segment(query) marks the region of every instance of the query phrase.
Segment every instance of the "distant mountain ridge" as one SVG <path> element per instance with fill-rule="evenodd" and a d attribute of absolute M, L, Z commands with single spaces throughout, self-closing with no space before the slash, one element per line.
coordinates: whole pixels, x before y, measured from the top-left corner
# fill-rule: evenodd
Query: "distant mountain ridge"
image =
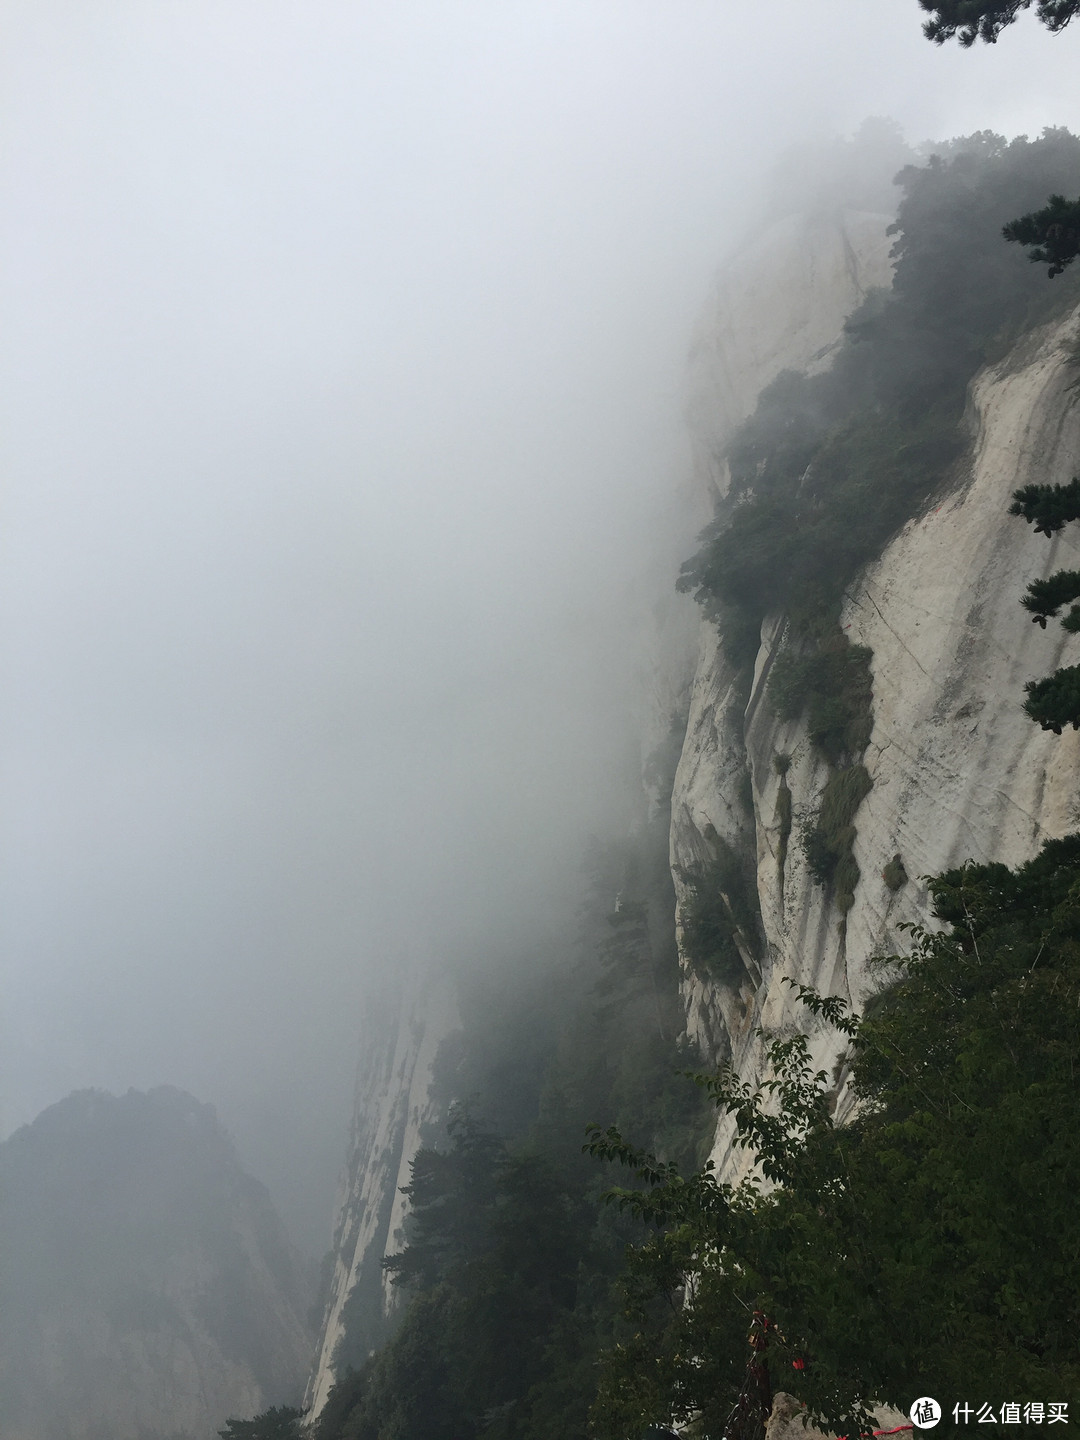
<path fill-rule="evenodd" d="M 0 1433 L 8 1440 L 211 1440 L 230 1414 L 246 1414 L 300 1395 L 311 1350 L 308 1279 L 263 1186 L 244 1171 L 213 1109 L 177 1088 L 163 1087 L 117 1096 L 94 1090 L 75 1092 L 0 1144 Z"/>

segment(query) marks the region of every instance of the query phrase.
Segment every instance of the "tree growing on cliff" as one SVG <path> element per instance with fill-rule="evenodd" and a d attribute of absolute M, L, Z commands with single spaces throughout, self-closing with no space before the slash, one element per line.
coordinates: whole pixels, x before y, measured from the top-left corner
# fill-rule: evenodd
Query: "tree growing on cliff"
<path fill-rule="evenodd" d="M 1069 299 L 1063 288 L 1051 291 L 1014 250 L 1001 244 L 1002 218 L 1035 205 L 1048 191 L 1080 189 L 1080 142 L 1065 130 L 1050 130 L 1033 142 L 983 132 L 952 143 L 924 166 L 908 166 L 897 178 L 902 191 L 892 253 L 896 263 L 892 290 L 869 297 L 849 320 L 830 369 L 812 376 L 783 372 L 761 393 L 754 414 L 737 430 L 726 451 L 731 491 L 716 520 L 701 536 L 702 547 L 683 567 L 678 586 L 722 618 L 725 637 L 749 637 L 732 657 L 751 665 L 763 616 L 776 612 L 815 621 L 836 607 L 852 579 L 947 476 L 967 441 L 961 423 L 970 380 L 983 364 Z"/>
<path fill-rule="evenodd" d="M 1047 264 L 1050 280 L 1062 274 L 1080 253 L 1080 201 L 1053 193 L 1044 207 L 1003 225 L 1003 239 L 1026 246 L 1031 262 Z M 979 39 L 994 44 L 1004 28 L 1015 21 L 1020 11 L 1029 8 L 1033 0 L 920 0 L 921 7 L 932 15 L 923 32 L 937 44 L 956 37 L 965 49 Z M 1045 679 L 1026 683 L 1025 712 L 1045 730 L 1060 735 L 1066 724 L 1080 730 L 1080 666 L 1062 667 Z M 1080 515 L 1080 477 L 1065 486 L 1033 485 L 1014 492 L 1010 513 L 1021 516 L 1049 538 Z M 1030 585 L 1022 603 L 1042 629 L 1066 604 L 1071 607 L 1062 621 L 1063 628 L 1075 634 L 1080 628 L 1080 571 L 1061 571 Z M 1052 32 L 1060 32 L 1080 10 L 1080 0 L 1038 0 L 1036 15 Z"/>
<path fill-rule="evenodd" d="M 626 1292 L 630 1334 L 608 1356 L 594 1415 L 597 1433 L 615 1440 L 651 1424 L 695 1415 L 705 1440 L 726 1434 L 741 1392 L 767 1406 L 769 1381 L 804 1400 L 810 1417 L 835 1433 L 864 1434 L 873 1428 L 867 1408 L 882 1401 L 906 1408 L 929 1375 L 944 1393 L 978 1392 L 991 1375 L 1001 1396 L 1067 1395 L 1080 1383 L 1080 1237 L 1074 1198 L 1080 1178 L 1080 1103 L 1075 1082 L 1080 1031 L 1080 835 L 1048 843 L 1034 860 L 1014 872 L 1002 865 L 966 866 L 930 882 L 941 931 L 912 930 L 912 951 L 885 963 L 893 982 L 859 1020 L 841 1002 L 798 987 L 815 1020 L 841 1032 L 858 1111 L 851 1122 L 838 1126 L 831 1111 L 835 1078 L 814 1069 L 808 1035 L 787 1035 L 769 1046 L 770 1080 L 752 1087 L 730 1071 L 700 1081 L 734 1121 L 737 1142 L 757 1162 L 752 1177 L 734 1186 L 718 1182 L 709 1167 L 689 1176 L 626 1143 L 617 1130 L 593 1131 L 591 1151 L 631 1168 L 637 1187 L 612 1191 L 614 1201 L 657 1225 L 656 1235 L 633 1252 Z"/>
<path fill-rule="evenodd" d="M 1031 262 L 1048 264 L 1048 278 L 1059 277 L 1080 253 L 1080 201 L 1053 193 L 1045 206 L 1004 225 L 1003 239 L 1025 245 Z M 955 36 L 965 48 L 979 39 L 992 43 L 1033 0 L 920 0 L 921 7 L 934 17 L 923 26 L 927 37 L 939 44 Z M 1045 730 L 1060 735 L 1066 724 L 1080 730 L 1080 666 L 1062 667 L 1047 678 L 1026 683 L 1025 712 Z M 1075 477 L 1068 486 L 1031 485 L 1015 492 L 1009 514 L 1021 516 L 1050 539 L 1066 524 L 1080 517 L 1080 478 Z M 1021 602 L 1041 628 L 1066 605 L 1071 606 L 1061 625 L 1072 634 L 1080 629 L 1080 571 L 1059 571 L 1044 580 L 1033 582 Z M 1080 9 L 1080 0 L 1038 0 L 1037 16 L 1053 33 L 1062 30 Z"/>
<path fill-rule="evenodd" d="M 1051 195 L 1045 207 L 1006 224 L 1002 232 L 1005 239 L 1029 247 L 1029 258 L 1033 263 L 1047 263 L 1049 279 L 1062 274 L 1067 266 L 1080 254 L 1080 200 L 1068 200 L 1063 195 Z"/>
<path fill-rule="evenodd" d="M 230 1418 L 226 1423 L 226 1428 L 217 1432 L 222 1440 L 300 1440 L 303 1411 L 287 1406 L 270 1408 L 249 1420 Z"/>
<path fill-rule="evenodd" d="M 995 43 L 1004 29 L 1018 18 L 1020 12 L 1031 8 L 1032 0 L 920 0 L 920 6 L 932 17 L 924 25 L 924 34 L 938 45 L 954 37 L 967 49 L 980 39 L 988 43 Z M 1036 17 L 1052 32 L 1060 32 L 1080 9 L 1080 0 L 1037 0 Z"/>
<path fill-rule="evenodd" d="M 1080 253 L 1080 200 L 1070 200 L 1059 194 L 1052 194 L 1043 209 L 1030 212 L 1003 226 L 1004 239 L 1026 245 L 1031 262 L 1047 264 L 1049 279 L 1059 275 Z M 924 25 L 924 35 L 939 45 L 955 37 L 965 49 L 979 40 L 994 44 L 1004 29 L 1018 18 L 1019 13 L 1030 8 L 1033 0 L 920 0 L 921 8 L 932 16 Z M 1036 17 L 1053 33 L 1061 32 L 1080 10 L 1080 0 L 1037 0 Z"/>
<path fill-rule="evenodd" d="M 1066 724 L 1080 730 L 1080 666 L 1061 668 L 1045 679 L 1026 683 L 1025 712 L 1045 730 L 1060 735 Z M 1034 526 L 1036 532 L 1051 538 L 1068 523 L 1080 518 L 1080 477 L 1075 477 L 1068 485 L 1030 485 L 1014 492 L 1009 513 L 1023 518 Z M 1080 599 L 1080 571 L 1063 570 L 1030 584 L 1021 604 L 1030 612 L 1033 622 L 1045 629 L 1048 620 L 1056 617 L 1064 606 L 1070 607 L 1060 623 L 1069 633 L 1080 633 Z"/>

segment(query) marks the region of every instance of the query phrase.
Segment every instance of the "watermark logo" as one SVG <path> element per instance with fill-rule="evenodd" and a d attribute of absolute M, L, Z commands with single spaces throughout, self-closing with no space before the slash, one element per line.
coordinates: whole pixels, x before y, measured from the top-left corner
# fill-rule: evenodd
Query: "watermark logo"
<path fill-rule="evenodd" d="M 931 1397 L 921 1397 L 912 1404 L 909 1415 L 914 1426 L 920 1429 L 930 1429 L 937 1425 L 941 1419 L 942 1411 L 941 1407 L 937 1401 Z"/>
<path fill-rule="evenodd" d="M 1037 1425 L 1068 1424 L 1068 1402 L 1030 1402 L 1008 1401 L 996 1407 L 988 1402 L 973 1404 L 963 1401 L 954 1405 L 952 1409 L 953 1420 L 957 1426 L 972 1423 L 1002 1425 L 1014 1424 Z"/>

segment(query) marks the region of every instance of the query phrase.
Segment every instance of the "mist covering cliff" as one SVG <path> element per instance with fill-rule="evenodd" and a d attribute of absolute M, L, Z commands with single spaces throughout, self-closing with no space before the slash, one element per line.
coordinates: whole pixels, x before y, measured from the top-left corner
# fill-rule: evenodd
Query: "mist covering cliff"
<path fill-rule="evenodd" d="M 1068 483 L 1080 462 L 1080 411 L 1076 404 L 1077 295 L 1057 293 L 1052 318 L 1023 328 L 968 385 L 960 452 L 876 557 L 860 568 L 840 600 L 839 627 L 851 645 L 869 650 L 871 728 L 861 757 L 867 791 L 855 810 L 852 852 L 859 878 L 848 906 L 813 871 L 804 839 L 821 812 L 831 768 L 812 738 L 810 716 L 782 717 L 769 686 L 778 657 L 798 643 L 798 631 L 784 612 L 766 613 L 750 664 L 734 664 L 723 621 L 703 617 L 684 742 L 672 796 L 671 860 L 682 916 L 691 897 L 686 877 L 727 847 L 748 861 L 758 933 L 743 950 L 745 969 L 718 982 L 696 968 L 682 936 L 688 1029 L 711 1060 L 733 1062 L 744 1080 L 760 1081 L 766 1032 L 807 1022 L 791 981 L 841 996 L 859 1011 L 879 986 L 871 960 L 904 949 L 902 925 L 927 923 L 931 904 L 924 878 L 968 861 L 1019 864 L 1035 855 L 1046 840 L 1072 832 L 1080 819 L 1080 742 L 1073 731 L 1058 738 L 1036 727 L 1022 710 L 1023 683 L 1076 660 L 1076 642 L 1060 629 L 1035 627 L 1018 602 L 1030 580 L 1078 563 L 1080 544 L 1067 529 L 1048 542 L 1008 512 L 1013 491 L 1025 485 Z M 726 452 L 763 390 L 786 371 L 819 372 L 843 340 L 845 321 L 874 288 L 891 285 L 889 216 L 843 211 L 777 226 L 760 240 L 748 269 L 779 278 L 770 294 L 735 270 L 722 281 L 693 358 L 699 476 L 723 504 L 731 478 Z M 746 1152 L 729 1152 L 730 1129 L 722 1123 L 713 1155 L 725 1177 L 746 1166 Z M 823 1026 L 815 1059 L 840 1077 L 841 1037 Z"/>
<path fill-rule="evenodd" d="M 1068 662 L 1077 640 L 1032 626 L 1017 601 L 1031 579 L 1080 562 L 1068 530 L 1049 543 L 1007 513 L 1012 491 L 1025 484 L 1068 482 L 1080 462 L 1080 412 L 1075 405 L 1078 294 L 1061 286 L 1048 297 L 1019 253 L 1002 259 L 999 325 L 995 175 L 1018 175 L 1040 195 L 1047 166 L 1076 171 L 1075 142 L 1058 131 L 1029 151 L 983 135 L 945 148 L 948 163 L 896 153 L 886 127 L 854 184 L 834 182 L 781 208 L 725 266 L 693 342 L 689 412 L 700 493 L 717 509 L 714 539 L 754 496 L 767 464 L 752 449 L 797 400 L 818 449 L 874 423 L 895 423 L 852 357 L 857 334 L 881 322 L 900 255 L 900 285 L 931 320 L 898 322 L 898 374 L 880 382 L 899 391 L 899 426 L 918 427 L 919 350 L 935 322 L 930 288 L 943 283 L 941 352 L 926 367 L 944 398 L 936 432 L 894 442 L 906 494 L 851 563 L 850 575 L 824 575 L 815 601 L 753 607 L 723 596 L 700 617 L 658 605 L 650 702 L 643 721 L 644 785 L 632 847 L 663 831 L 665 884 L 609 885 L 606 923 L 620 928 L 631 911 L 641 919 L 637 955 L 650 955 L 643 972 L 621 955 L 624 994 L 645 972 L 673 1015 L 666 1065 L 732 1062 L 742 1080 L 765 1080 L 765 1037 L 807 1022 L 789 982 L 803 982 L 862 1008 L 879 985 L 872 958 L 904 947 L 903 926 L 931 918 L 925 877 L 969 859 L 1019 864 L 1080 820 L 1080 737 L 1042 734 L 1022 712 L 1023 683 Z M 439 1112 L 465 1092 L 431 1086 L 436 1041 L 453 1023 L 441 1002 L 425 1017 L 422 998 L 413 997 L 385 1033 L 378 1085 L 362 1079 L 356 1135 L 338 1215 L 340 1244 L 309 1401 L 318 1415 L 340 1376 L 349 1294 L 366 1293 L 385 1322 L 390 1291 L 377 1280 L 379 1261 L 410 1237 L 408 1218 L 392 1239 L 388 1207 L 420 1143 L 437 1139 Z M 854 677 L 846 737 L 829 748 L 809 700 L 778 700 L 777 673 L 802 674 L 818 654 L 839 658 Z M 951 165 L 952 204 L 980 233 L 971 257 L 974 296 L 963 295 L 964 254 L 938 261 L 914 240 L 919 204 L 932 214 Z M 721 1178 L 735 1178 L 748 1163 L 730 1128 L 697 1114 L 699 1156 L 711 1150 Z M 823 1028 L 812 1037 L 813 1060 L 835 1077 L 834 1103 L 842 1116 L 848 1101 L 839 1035 Z M 901 162 L 915 162 L 907 248 L 896 239 L 894 174 Z M 567 1084 L 557 1036 L 532 1142 L 542 1134 L 552 1089 Z M 639 1137 L 673 1154 L 668 1120 L 638 1112 Z M 507 1402 L 508 1433 L 533 1435 L 537 1402 Z M 854 421 L 839 407 L 845 375 L 870 395 Z M 836 838 L 821 820 L 846 784 L 846 810 Z M 593 1015 L 596 1050 L 608 1045 L 586 985 L 577 1015 Z M 410 1033 L 407 1058 L 390 1065 L 394 1034 Z M 480 1026 L 465 1019 L 464 1044 L 479 1043 Z M 793 493 L 813 492 L 813 462 Z M 971 335 L 955 318 L 969 304 Z M 372 1142 L 390 1128 L 393 1145 Z"/>
<path fill-rule="evenodd" d="M 1077 639 L 1033 626 L 1018 601 L 1029 581 L 1080 562 L 1080 545 L 1067 529 L 1048 543 L 1007 512 L 1014 489 L 1069 481 L 1080 463 L 1080 411 L 1076 404 L 1080 291 L 1072 278 L 1047 293 L 1020 254 L 1000 255 L 998 208 L 1080 184 L 1080 143 L 1058 131 L 1032 146 L 982 134 L 946 147 L 944 160 L 904 152 L 890 127 L 869 128 L 817 190 L 794 187 L 725 266 L 692 343 L 690 415 L 698 509 L 714 513 L 680 582 L 702 605 L 658 595 L 639 719 L 642 758 L 626 832 L 583 841 L 580 907 L 513 947 L 505 941 L 433 983 L 437 957 L 371 996 L 363 1016 L 353 1122 L 311 1338 L 304 1278 L 261 1189 L 244 1176 L 211 1112 L 176 1091 L 113 1098 L 87 1092 L 51 1109 L 2 1148 L 7 1232 L 28 1238 L 3 1264 L 18 1336 L 4 1356 L 2 1430 L 17 1440 L 207 1440 L 227 1415 L 244 1416 L 301 1396 L 316 1439 L 539 1440 L 582 1434 L 604 1364 L 625 1338 L 626 1250 L 643 1232 L 600 1202 L 611 1177 L 581 1153 L 587 1125 L 607 1123 L 687 1171 L 712 1158 L 719 1180 L 738 1180 L 752 1160 L 685 1074 L 729 1063 L 749 1086 L 768 1080 L 768 1039 L 808 1025 L 796 988 L 807 984 L 862 1011 L 881 985 L 874 959 L 904 949 L 906 927 L 932 921 L 927 877 L 968 860 L 1018 865 L 1080 823 L 1080 736 L 1041 733 L 1022 712 L 1023 684 L 1074 658 Z M 851 1114 L 842 1035 L 810 1021 L 812 1063 L 832 1076 L 832 1113 Z M 887 177 L 902 164 L 900 212 Z M 722 1357 L 736 1379 L 742 1354 Z"/>
<path fill-rule="evenodd" d="M 230 1414 L 248 1414 L 299 1396 L 310 1357 L 309 1276 L 283 1230 L 263 1186 L 244 1172 L 212 1108 L 169 1086 L 146 1093 L 79 1092 L 51 1107 L 0 1146 L 0 1221 L 6 1239 L 0 1257 L 5 1336 L 0 1355 L 0 1431 L 7 1440 L 211 1440 Z"/>

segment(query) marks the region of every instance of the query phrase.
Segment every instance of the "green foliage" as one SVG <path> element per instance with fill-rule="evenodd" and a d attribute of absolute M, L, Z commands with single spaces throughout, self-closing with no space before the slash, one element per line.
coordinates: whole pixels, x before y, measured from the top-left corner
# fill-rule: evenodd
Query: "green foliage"
<path fill-rule="evenodd" d="M 1080 571 L 1058 571 L 1046 579 L 1033 582 L 1020 603 L 1031 612 L 1033 621 L 1045 629 L 1047 619 L 1056 617 L 1061 607 L 1080 598 Z M 1080 627 L 1080 608 L 1073 606 L 1062 623 L 1065 629 L 1074 632 Z"/>
<path fill-rule="evenodd" d="M 449 1367 L 453 1357 L 447 1357 L 439 1340 L 447 1328 L 450 1297 L 446 1292 L 422 1295 L 410 1306 L 392 1342 L 334 1386 L 314 1433 L 315 1440 L 400 1440 L 425 1434 L 435 1440 L 454 1440 L 474 1433 L 462 1412 Z"/>
<path fill-rule="evenodd" d="M 681 1215 L 665 1215 L 665 1226 L 629 1250 L 621 1284 L 626 1330 L 619 1342 L 603 1353 L 589 1430 L 600 1440 L 627 1440 L 648 1433 L 648 1427 L 694 1424 L 693 1433 L 707 1440 L 722 1437 L 745 1369 L 745 1338 L 748 1316 L 720 1279 L 721 1256 L 711 1241 L 701 1246 L 702 1228 L 684 1219 L 696 1210 L 690 1196 Z M 593 1141 L 593 1153 L 610 1159 L 611 1134 Z M 696 1286 L 692 1303 L 683 1304 L 688 1279 Z M 700 1189 L 695 1198 L 707 1207 L 712 1197 Z"/>
<path fill-rule="evenodd" d="M 860 874 L 851 849 L 856 835 L 854 820 L 859 806 L 872 787 L 872 780 L 862 763 L 832 773 L 824 788 L 818 816 L 803 834 L 803 848 L 811 873 L 817 882 L 833 890 L 835 902 L 842 914 L 846 914 L 854 902 L 854 893 Z"/>
<path fill-rule="evenodd" d="M 397 1284 L 415 1282 L 428 1289 L 457 1264 L 465 1264 L 489 1245 L 491 1222 L 498 1203 L 498 1185 L 506 1154 L 505 1145 L 465 1111 L 452 1113 L 447 1128 L 452 1144 L 447 1152 L 422 1148 L 412 1163 L 411 1182 L 403 1191 L 409 1201 L 410 1243 L 405 1251 L 383 1262 Z"/>
<path fill-rule="evenodd" d="M 805 712 L 811 742 L 833 771 L 824 789 L 819 815 L 804 831 L 803 846 L 814 879 L 834 889 L 837 906 L 844 915 L 851 907 L 860 874 L 852 852 L 856 833 L 853 816 L 870 787 L 869 775 L 858 760 L 868 744 L 872 728 L 871 649 L 852 645 L 833 616 L 801 627 L 802 639 L 788 645 L 774 664 L 768 687 L 768 697 L 780 720 L 794 720 Z M 792 820 L 792 797 L 783 778 L 777 799 L 777 815 L 781 828 L 778 856 L 781 878 L 785 867 Z"/>
<path fill-rule="evenodd" d="M 1028 327 L 1073 300 L 1073 289 L 1048 295 L 1021 256 L 1000 243 L 1002 217 L 1038 202 L 1049 188 L 1080 187 L 1080 142 L 1063 130 L 1051 130 L 1034 142 L 1010 142 L 985 132 L 949 146 L 924 166 L 905 168 L 897 179 L 903 190 L 895 231 L 893 291 L 869 297 L 848 322 L 846 338 L 830 371 L 811 377 L 787 372 L 763 391 L 754 414 L 736 435 L 727 453 L 732 478 L 730 502 L 702 537 L 702 548 L 683 568 L 679 584 L 715 613 L 723 612 L 725 633 L 736 632 L 741 656 L 766 613 L 784 611 L 813 618 L 833 608 L 854 576 L 944 479 L 966 443 L 959 429 L 968 383 L 978 367 Z"/>
<path fill-rule="evenodd" d="M 1041 681 L 1026 682 L 1025 689 L 1027 696 L 1024 705 L 1024 711 L 1044 729 L 1060 736 L 1066 724 L 1080 730 L 1080 665 L 1060 669 Z"/>
<path fill-rule="evenodd" d="M 883 869 L 882 878 L 887 888 L 894 893 L 898 892 L 908 882 L 909 878 L 900 853 L 896 853 Z"/>
<path fill-rule="evenodd" d="M 718 836 L 710 840 L 713 853 L 708 861 L 679 872 L 687 890 L 680 911 L 683 952 L 697 976 L 735 985 L 746 976 L 742 950 L 755 957 L 759 950 L 761 925 L 755 880 L 744 857 Z"/>
<path fill-rule="evenodd" d="M 818 437 L 811 461 L 799 468 L 782 446 L 761 456 L 755 468 L 755 482 L 731 512 L 703 533 L 704 548 L 684 566 L 678 588 L 743 613 L 742 630 L 755 631 L 766 612 L 795 609 L 816 612 L 835 603 L 859 568 L 879 553 L 882 545 L 938 480 L 962 448 L 956 430 L 962 396 L 948 404 L 933 405 L 902 421 L 898 413 L 857 415 Z M 837 409 L 847 408 L 837 395 Z"/>
<path fill-rule="evenodd" d="M 450 1123 L 450 1147 L 445 1151 L 421 1150 L 412 1168 L 409 1246 L 387 1264 L 396 1282 L 407 1287 L 412 1297 L 393 1340 L 338 1386 L 317 1431 L 318 1440 L 417 1440 L 432 1435 L 447 1440 L 581 1434 L 593 1384 L 588 1365 L 578 1363 L 595 1345 L 597 1280 L 615 1257 L 598 1239 L 596 1212 L 578 1178 L 539 1153 L 515 1152 L 473 1120 L 459 1113 Z"/>
<path fill-rule="evenodd" d="M 581 1153 L 580 1135 L 596 1115 L 614 1115 L 623 1129 L 684 1166 L 695 1166 L 711 1131 L 712 1113 L 706 1097 L 683 1078 L 697 1053 L 673 1038 L 682 1027 L 672 881 L 667 862 L 667 813 L 659 804 L 632 844 L 598 847 L 589 861 L 593 884 L 581 918 L 584 947 L 578 964 L 553 973 L 551 963 L 533 969 L 538 994 L 519 966 L 516 991 L 498 997 L 497 1024 L 492 1024 L 491 982 L 463 992 L 464 1036 L 439 1066 L 442 1092 L 472 1095 L 476 1113 L 457 1112 L 443 1144 L 424 1147 L 413 1164 L 406 1246 L 387 1266 L 404 1296 L 395 1334 L 372 1356 L 358 1355 L 330 1395 L 315 1440 L 584 1440 L 600 1349 L 618 1340 L 622 1327 L 615 1281 L 628 1240 L 641 1238 L 641 1225 L 599 1205 L 602 1175 Z M 659 756 L 655 782 L 662 795 L 674 766 Z"/>
<path fill-rule="evenodd" d="M 872 728 L 872 679 L 870 671 L 871 649 L 852 645 L 838 624 L 825 629 L 824 634 L 809 641 L 809 648 L 786 647 L 774 664 L 768 687 L 768 697 L 779 718 L 793 721 L 806 711 L 811 741 L 820 754 L 832 765 L 839 765 L 865 751 Z"/>
<path fill-rule="evenodd" d="M 792 795 L 786 779 L 791 763 L 791 756 L 782 753 L 775 756 L 773 761 L 774 769 L 779 778 L 779 782 L 775 810 L 775 819 L 779 829 L 777 852 L 777 862 L 780 885 L 783 886 L 789 844 L 793 821 L 793 808 Z"/>
<path fill-rule="evenodd" d="M 938 45 L 954 37 L 967 49 L 979 39 L 994 44 L 1004 29 L 1015 21 L 1021 11 L 1030 8 L 1033 0 L 919 0 L 922 9 L 933 17 L 924 24 L 924 34 Z M 1052 33 L 1062 30 L 1080 9 L 1080 0 L 1038 0 L 1036 12 L 1038 18 Z"/>
<path fill-rule="evenodd" d="M 1035 532 L 1051 537 L 1068 523 L 1080 518 L 1080 477 L 1075 477 L 1068 485 L 1030 485 L 1015 491 L 1009 513 L 1023 518 L 1035 526 Z"/>
<path fill-rule="evenodd" d="M 626 1143 L 616 1129 L 592 1132 L 591 1152 L 630 1167 L 638 1187 L 610 1192 L 617 1205 L 662 1228 L 656 1238 L 637 1248 L 625 1291 L 633 1340 L 609 1355 L 596 1414 L 597 1432 L 614 1440 L 641 1424 L 702 1415 L 701 1440 L 720 1437 L 747 1360 L 739 1341 L 750 1311 L 762 1311 L 774 1325 L 767 1353 L 774 1381 L 807 1403 L 809 1418 L 839 1434 L 872 1429 L 867 1407 L 883 1402 L 905 1407 L 930 1375 L 938 1392 L 959 1395 L 983 1389 L 989 1375 L 1003 1396 L 1069 1395 L 1080 1382 L 1080 1231 L 1074 1207 L 1080 1175 L 1080 1099 L 1075 1072 L 1080 1046 L 1080 836 L 1047 844 L 1036 859 L 1014 873 L 998 864 L 951 871 L 930 884 L 943 931 L 912 930 L 912 952 L 883 962 L 898 979 L 863 1020 L 847 1015 L 843 1002 L 799 988 L 812 1014 L 843 1034 L 859 1108 L 851 1123 L 837 1127 L 830 1113 L 828 1075 L 813 1068 L 806 1034 L 772 1040 L 769 1080 L 756 1088 L 727 1071 L 701 1080 L 757 1163 L 753 1175 L 736 1186 L 717 1183 L 709 1167 L 689 1175 Z"/>
<path fill-rule="evenodd" d="M 1026 683 L 1025 712 L 1045 730 L 1060 735 L 1065 725 L 1080 729 L 1080 667 L 1065 667 L 1045 679 Z M 1074 478 L 1069 485 L 1031 485 L 1015 492 L 1009 513 L 1020 516 L 1035 526 L 1035 531 L 1050 538 L 1066 524 L 1080 517 L 1080 478 Z M 1071 605 L 1062 621 L 1063 628 L 1070 633 L 1080 632 L 1080 605 L 1071 603 L 1080 599 L 1080 571 L 1058 571 L 1045 579 L 1031 582 L 1020 603 L 1031 613 L 1033 622 L 1045 628 L 1048 619 L 1056 617 L 1063 605 Z"/>
<path fill-rule="evenodd" d="M 858 763 L 869 739 L 872 720 L 869 652 L 849 644 L 836 619 L 844 591 L 857 573 L 946 478 L 966 445 L 960 426 L 969 382 L 980 365 L 1003 354 L 1017 335 L 1074 299 L 1074 289 L 1049 296 L 1020 256 L 1001 244 L 1001 217 L 1046 195 L 1046 185 L 1080 185 L 1080 141 L 1063 130 L 1048 130 L 1034 143 L 981 133 L 946 147 L 922 167 L 907 166 L 898 177 L 903 193 L 894 230 L 895 275 L 891 293 L 871 295 L 850 319 L 832 370 L 812 377 L 785 372 L 762 392 L 756 409 L 729 445 L 730 496 L 678 581 L 722 622 L 729 658 L 749 667 L 765 615 L 787 613 L 794 637 L 773 667 L 768 698 L 783 720 L 805 713 L 812 742 L 834 772 L 824 794 L 827 811 L 804 834 L 804 848 L 814 877 L 832 888 L 842 914 L 851 906 L 859 874 L 852 851 L 857 790 L 865 774 Z"/>
<path fill-rule="evenodd" d="M 1050 196 L 1045 207 L 1006 224 L 1003 228 L 1004 239 L 1029 247 L 1028 259 L 1035 263 L 1047 263 L 1049 279 L 1061 274 L 1080 252 L 1080 200 L 1067 200 L 1063 195 L 1055 194 Z"/>
<path fill-rule="evenodd" d="M 300 1440 L 301 1434 L 300 1424 L 304 1412 L 288 1406 L 270 1408 L 250 1420 L 235 1419 L 231 1418 L 226 1422 L 226 1428 L 217 1432 L 223 1440 Z"/>

